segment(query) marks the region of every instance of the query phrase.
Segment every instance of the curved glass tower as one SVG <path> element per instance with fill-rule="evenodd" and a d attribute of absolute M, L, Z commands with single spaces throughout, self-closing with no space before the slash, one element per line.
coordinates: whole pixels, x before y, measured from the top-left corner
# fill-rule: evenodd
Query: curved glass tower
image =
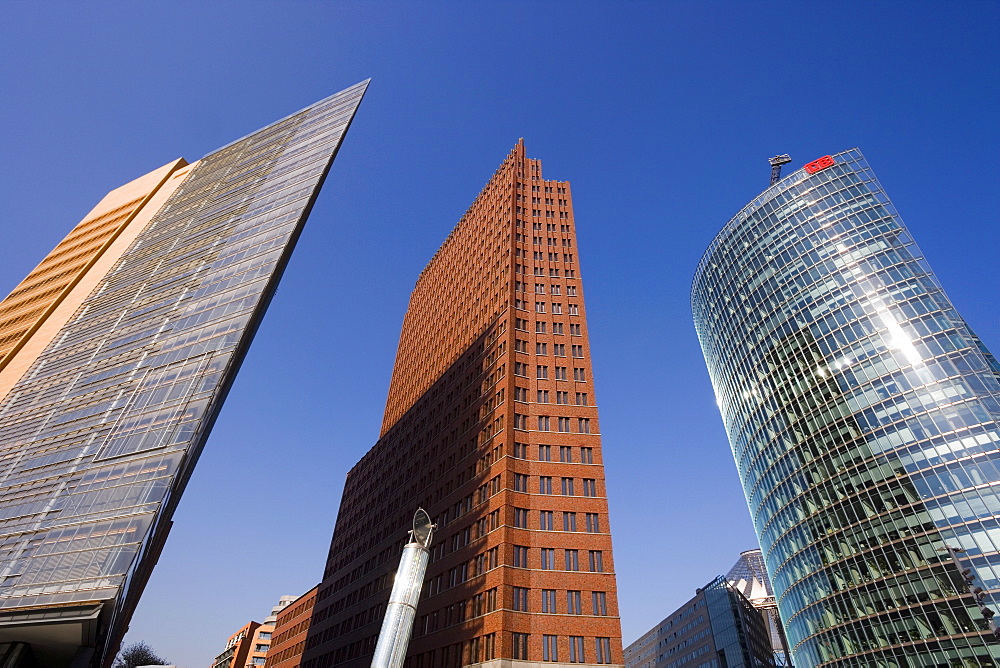
<path fill-rule="evenodd" d="M 1000 666 L 1000 649 L 981 607 L 1000 608 L 1000 366 L 952 306 L 860 152 L 854 149 L 807 164 L 766 190 L 730 220 L 706 251 L 693 280 L 692 301 L 696 328 L 797 666 Z M 959 571 L 971 567 L 972 586 L 986 589 L 979 603 Z M 956 564 L 944 546 L 963 549 Z"/>

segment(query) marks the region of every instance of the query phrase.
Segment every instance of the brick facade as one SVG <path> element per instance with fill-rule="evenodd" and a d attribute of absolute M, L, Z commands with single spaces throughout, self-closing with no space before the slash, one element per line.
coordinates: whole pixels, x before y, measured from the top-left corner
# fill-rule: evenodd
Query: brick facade
<path fill-rule="evenodd" d="M 324 578 L 319 585 L 302 667 L 369 666 L 399 555 L 416 506 L 424 506 L 438 524 L 407 662 L 409 668 L 443 668 L 480 664 L 520 667 L 545 660 L 548 664 L 622 664 L 622 650 L 600 436 L 569 182 L 542 179 L 540 161 L 526 158 L 523 143 L 519 141 L 423 271 L 413 291 L 403 325 L 380 440 L 348 474 Z"/>

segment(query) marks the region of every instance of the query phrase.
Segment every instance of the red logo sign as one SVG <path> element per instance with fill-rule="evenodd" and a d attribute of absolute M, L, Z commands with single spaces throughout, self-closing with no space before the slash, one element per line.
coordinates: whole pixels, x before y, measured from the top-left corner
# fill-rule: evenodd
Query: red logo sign
<path fill-rule="evenodd" d="M 835 160 L 829 155 L 827 155 L 804 165 L 805 171 L 810 174 L 813 174 L 835 164 Z"/>

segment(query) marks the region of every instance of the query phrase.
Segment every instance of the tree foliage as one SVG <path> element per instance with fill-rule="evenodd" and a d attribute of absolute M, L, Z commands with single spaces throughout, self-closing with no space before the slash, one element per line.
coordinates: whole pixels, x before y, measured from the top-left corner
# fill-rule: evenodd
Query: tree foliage
<path fill-rule="evenodd" d="M 126 646 L 120 651 L 112 668 L 136 668 L 136 666 L 153 665 L 166 665 L 167 661 L 158 656 L 145 642 L 139 641 Z"/>

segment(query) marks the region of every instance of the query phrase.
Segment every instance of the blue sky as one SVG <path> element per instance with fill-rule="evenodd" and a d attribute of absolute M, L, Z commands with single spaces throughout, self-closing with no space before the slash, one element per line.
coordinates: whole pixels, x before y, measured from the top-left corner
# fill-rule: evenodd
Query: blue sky
<path fill-rule="evenodd" d="M 373 82 L 177 513 L 174 528 L 126 639 L 146 641 L 168 659 L 188 668 L 207 665 L 241 624 L 264 616 L 281 594 L 302 594 L 322 573 L 345 472 L 377 439 L 400 326 L 410 290 L 420 270 L 520 136 L 548 177 L 572 181 L 604 448 L 624 639 L 629 644 L 756 543 L 691 322 L 688 295 L 692 273 L 706 245 L 729 218 L 768 184 L 768 156 L 789 152 L 794 166 L 854 146 L 861 147 L 958 308 L 993 350 L 1000 349 L 997 279 L 1000 3 L 992 2 L 547 2 L 30 3 L 9 0 L 0 6 L 0 140 L 5 158 L 0 168 L 0 294 L 9 291 L 107 191 L 179 156 L 191 160 L 365 77 Z"/>

